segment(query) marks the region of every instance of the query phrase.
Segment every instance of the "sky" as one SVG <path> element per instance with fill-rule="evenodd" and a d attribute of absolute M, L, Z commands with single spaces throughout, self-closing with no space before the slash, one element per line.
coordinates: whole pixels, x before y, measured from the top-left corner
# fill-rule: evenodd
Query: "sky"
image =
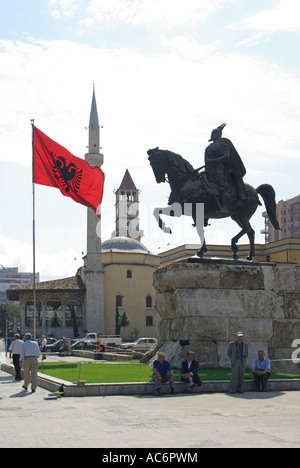
<path fill-rule="evenodd" d="M 172 235 L 162 233 L 152 214 L 155 207 L 166 206 L 170 192 L 168 183 L 157 185 L 147 157 L 147 150 L 158 146 L 180 154 L 196 168 L 204 164 L 204 154 L 212 129 L 227 121 L 223 135 L 232 141 L 240 155 L 247 170 L 244 181 L 255 187 L 267 182 L 275 188 L 277 202 L 299 195 L 300 143 L 300 0 L 145 0 L 0 0 L 0 266 L 18 267 L 20 271 L 32 271 L 32 244 L 33 222 L 31 118 L 38 128 L 78 157 L 84 158 L 88 143 L 88 125 L 94 83 L 101 130 L 101 145 L 104 161 L 102 168 L 106 176 L 103 202 L 101 235 L 103 241 L 109 238 L 114 230 L 115 210 L 114 190 L 118 188 L 127 168 L 140 191 L 142 243 L 155 254 L 179 245 L 200 243 L 190 218 L 165 220 L 172 228 Z M 86 208 L 61 195 L 58 189 L 35 185 L 36 268 L 42 281 L 74 275 L 86 250 Z M 230 219 L 218 221 L 212 220 L 205 233 L 207 244 L 228 244 L 240 228 Z M 262 205 L 250 220 L 256 234 L 256 243 L 264 243 Z M 248 244 L 245 236 L 239 243 Z"/>

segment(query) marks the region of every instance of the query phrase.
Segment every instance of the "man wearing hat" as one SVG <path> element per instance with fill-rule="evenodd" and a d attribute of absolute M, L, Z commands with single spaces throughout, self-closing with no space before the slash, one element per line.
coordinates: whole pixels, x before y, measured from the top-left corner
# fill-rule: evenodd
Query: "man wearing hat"
<path fill-rule="evenodd" d="M 236 336 L 236 341 L 232 341 L 229 345 L 227 353 L 231 361 L 231 365 L 232 373 L 229 394 L 242 393 L 242 387 L 244 380 L 244 376 L 246 364 L 246 360 L 248 356 L 248 344 L 244 342 L 244 332 L 238 332 Z"/>
<path fill-rule="evenodd" d="M 234 186 L 236 194 L 238 199 L 246 199 L 246 194 L 243 177 L 246 173 L 246 170 L 242 161 L 237 151 L 232 143 L 229 139 L 222 137 L 222 132 L 227 123 L 224 123 L 211 132 L 211 136 L 209 142 L 213 142 L 205 149 L 205 171 L 211 182 L 217 184 L 220 195 L 220 203 L 221 205 L 217 213 L 220 213 L 220 216 L 229 216 L 229 203 L 232 195 L 231 191 Z"/>
<path fill-rule="evenodd" d="M 169 382 L 171 394 L 175 394 L 174 383 L 174 373 L 170 364 L 165 358 L 165 353 L 161 352 L 158 352 L 157 359 L 153 363 L 153 380 L 155 384 L 156 396 L 160 395 L 160 391 L 163 383 Z"/>

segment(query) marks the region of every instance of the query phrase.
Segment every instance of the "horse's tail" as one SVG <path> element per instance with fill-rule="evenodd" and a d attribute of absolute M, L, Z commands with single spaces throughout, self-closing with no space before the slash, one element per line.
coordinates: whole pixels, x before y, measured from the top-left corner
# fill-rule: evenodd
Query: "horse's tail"
<path fill-rule="evenodd" d="M 268 184 L 261 184 L 256 190 L 257 193 L 261 195 L 264 201 L 269 218 L 271 222 L 275 229 L 280 230 L 281 230 L 278 221 L 276 217 L 276 207 L 275 192 L 272 186 Z"/>

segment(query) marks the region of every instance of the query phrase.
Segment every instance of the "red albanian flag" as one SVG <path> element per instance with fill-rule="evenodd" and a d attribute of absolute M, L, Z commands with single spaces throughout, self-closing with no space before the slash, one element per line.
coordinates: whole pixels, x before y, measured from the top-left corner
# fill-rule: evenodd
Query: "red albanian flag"
<path fill-rule="evenodd" d="M 33 157 L 33 165 L 34 183 L 59 188 L 62 194 L 71 198 L 76 202 L 91 208 L 100 217 L 100 206 L 103 195 L 104 181 L 105 175 L 99 167 L 92 167 L 84 160 L 73 155 L 66 149 L 51 139 L 37 128 L 33 127 L 34 131 L 33 146 L 34 146 Z"/>

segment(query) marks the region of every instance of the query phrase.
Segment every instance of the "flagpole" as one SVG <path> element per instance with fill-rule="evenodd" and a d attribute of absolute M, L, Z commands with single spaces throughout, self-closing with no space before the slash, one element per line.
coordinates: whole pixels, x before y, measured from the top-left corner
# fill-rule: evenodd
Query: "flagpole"
<path fill-rule="evenodd" d="M 33 205 L 32 207 L 33 211 L 33 332 L 34 340 L 36 340 L 36 285 L 35 262 L 35 194 L 34 171 L 34 119 L 31 120 L 32 128 L 32 183 Z"/>

